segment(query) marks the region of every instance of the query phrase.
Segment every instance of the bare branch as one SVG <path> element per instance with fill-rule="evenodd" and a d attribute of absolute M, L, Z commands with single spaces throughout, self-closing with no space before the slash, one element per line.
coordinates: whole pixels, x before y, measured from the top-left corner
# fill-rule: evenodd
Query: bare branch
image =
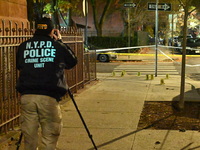
<path fill-rule="evenodd" d="M 197 7 L 196 7 L 190 11 L 189 14 L 190 14 L 196 10 L 197 10 Z"/>
<path fill-rule="evenodd" d="M 183 6 L 185 9 L 185 6 L 182 0 L 177 0 L 180 2 L 181 6 Z"/>

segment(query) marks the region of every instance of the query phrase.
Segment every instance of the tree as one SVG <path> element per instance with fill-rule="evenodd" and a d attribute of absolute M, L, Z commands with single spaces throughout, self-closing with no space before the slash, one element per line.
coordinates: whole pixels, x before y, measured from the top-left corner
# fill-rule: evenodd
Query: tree
<path fill-rule="evenodd" d="M 184 11 L 184 20 L 183 35 L 183 39 L 182 52 L 183 50 L 182 56 L 182 60 L 181 77 L 181 82 L 180 95 L 179 106 L 178 104 L 179 108 L 180 109 L 184 109 L 184 100 L 185 84 L 185 71 L 186 55 L 186 42 L 187 30 L 187 26 L 188 16 L 199 7 L 200 7 L 200 0 L 177 0 L 179 1 L 181 6 L 183 7 Z"/>
<path fill-rule="evenodd" d="M 55 24 L 59 26 L 60 25 L 59 22 L 59 15 L 62 15 L 64 13 L 68 15 L 70 17 L 68 18 L 71 26 L 72 22 L 71 24 L 72 21 L 71 16 L 72 12 L 76 12 L 77 13 L 79 12 L 77 8 L 78 2 L 81 0 L 72 0 L 74 1 L 70 0 L 51 0 L 51 2 L 46 4 L 44 8 L 44 11 L 47 13 L 52 14 L 52 18 L 54 23 Z M 64 17 L 63 19 L 65 19 Z"/>
<path fill-rule="evenodd" d="M 155 17 L 154 18 L 154 13 L 152 12 L 147 12 L 147 7 L 148 1 L 146 0 L 134 0 L 134 2 L 136 5 L 136 7 L 130 9 L 130 15 L 132 19 L 131 20 L 131 29 L 134 31 L 142 30 L 143 27 L 151 25 L 149 23 L 153 24 L 152 21 Z M 128 25 L 127 21 L 129 20 L 125 19 L 128 17 L 125 15 L 123 16 L 125 23 L 125 28 L 123 29 L 127 29 L 127 23 Z M 124 14 L 126 14 L 127 10 L 128 9 L 123 9 L 122 12 Z"/>
<path fill-rule="evenodd" d="M 199 21 L 198 14 L 199 14 L 197 10 L 195 10 L 189 14 L 188 17 L 187 26 L 188 30 L 188 34 L 190 34 L 194 37 L 198 36 L 195 34 L 198 34 L 194 32 L 199 30 L 200 19 Z M 176 17 L 177 23 L 177 29 L 178 35 L 183 35 L 184 19 L 184 15 L 185 13 L 182 8 L 177 14 L 176 16 L 178 17 Z"/>
<path fill-rule="evenodd" d="M 29 21 L 36 21 L 42 18 L 42 14 L 47 13 L 52 14 L 52 17 L 55 25 L 59 25 L 58 16 L 60 11 L 61 12 L 65 13 L 68 12 L 72 12 L 68 10 L 76 10 L 78 3 L 81 0 L 27 0 L 28 14 Z"/>
<path fill-rule="evenodd" d="M 196 9 L 195 11 L 193 11 L 190 15 L 188 19 L 188 25 L 189 33 L 192 34 L 193 37 L 196 37 L 197 35 L 198 34 L 200 21 L 197 15 L 198 13 Z"/>
<path fill-rule="evenodd" d="M 28 17 L 29 21 L 34 21 L 38 20 L 42 17 L 43 11 L 44 13 L 43 9 L 46 3 L 50 2 L 50 0 L 27 0 L 28 13 Z"/>
<path fill-rule="evenodd" d="M 92 0 L 90 1 L 93 9 L 93 18 L 95 27 L 97 32 L 97 36 L 102 36 L 102 28 L 106 18 L 108 14 L 110 8 L 114 1 L 115 0 L 106 0 L 105 4 L 104 1 L 100 0 Z M 102 8 L 103 4 L 104 6 L 102 10 Z M 96 9 L 99 8 L 101 9 Z M 97 3 L 98 1 L 98 5 Z M 99 7 L 100 6 L 102 7 Z"/>
<path fill-rule="evenodd" d="M 121 13 L 123 17 L 124 22 L 124 26 L 125 34 L 123 35 L 127 35 L 128 24 L 127 9 L 123 7 L 124 3 L 126 2 L 130 3 L 134 2 L 136 5 L 136 7 L 132 8 L 130 8 L 130 12 L 129 10 L 131 20 L 130 21 L 131 25 L 131 29 L 132 31 L 136 31 L 141 30 L 146 31 L 150 34 L 148 35 L 154 36 L 155 32 L 154 30 L 155 26 L 155 11 L 150 11 L 148 10 L 148 6 L 149 0 L 119 0 L 119 1 L 121 5 Z M 166 15 L 172 12 L 169 12 L 159 11 L 159 30 L 163 32 L 164 33 L 168 33 L 169 28 L 168 27 L 168 15 Z M 177 7 L 176 6 L 178 2 L 176 2 L 173 0 L 162 0 L 162 3 L 172 3 L 173 7 L 173 11 L 177 11 Z M 155 3 L 156 1 L 157 0 L 152 0 L 151 3 Z"/>
<path fill-rule="evenodd" d="M 128 20 L 127 17 L 128 13 L 126 8 L 124 7 L 124 3 L 127 2 L 132 2 L 132 0 L 90 0 L 93 10 L 93 18 L 95 27 L 97 32 L 97 36 L 102 36 L 102 31 L 103 25 L 106 20 L 107 17 L 116 11 L 117 11 L 122 14 L 121 15 L 124 22 L 124 27 L 125 31 L 124 32 L 126 36 L 128 31 L 126 30 L 130 21 L 133 29 L 137 29 L 137 28 L 142 26 L 150 17 L 149 13 L 145 13 L 147 9 L 147 0 L 135 0 L 136 6 L 137 7 L 131 8 L 129 9 L 130 17 L 132 19 Z"/>

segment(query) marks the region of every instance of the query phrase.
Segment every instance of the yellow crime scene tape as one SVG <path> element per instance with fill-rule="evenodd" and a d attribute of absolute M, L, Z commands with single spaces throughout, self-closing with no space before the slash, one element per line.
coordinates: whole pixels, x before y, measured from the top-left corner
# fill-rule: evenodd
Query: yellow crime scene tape
<path fill-rule="evenodd" d="M 120 50 L 134 49 L 137 48 L 153 48 L 156 46 L 154 45 L 150 45 L 146 46 L 141 46 L 129 47 L 117 48 L 101 49 L 95 51 L 99 54 L 115 55 L 122 56 L 155 56 L 156 54 L 151 53 L 153 54 L 136 53 L 117 53 L 116 51 Z M 159 56 L 165 56 L 169 58 L 170 57 L 182 57 L 182 54 L 166 54 L 159 49 L 158 49 L 161 53 L 162 54 L 157 54 L 158 57 Z M 167 46 L 159 45 L 159 47 L 174 49 L 172 48 L 176 49 L 174 48 L 182 49 L 181 47 Z M 197 54 L 195 55 L 186 55 L 186 57 L 200 57 L 200 53 L 199 55 Z M 110 51 L 114 51 L 116 52 L 115 53 L 113 52 L 113 53 Z M 192 49 L 195 50 L 197 49 Z M 109 51 L 111 52 L 108 52 Z"/>
<path fill-rule="evenodd" d="M 120 50 L 124 50 L 136 48 L 144 48 L 146 47 L 151 48 L 155 48 L 155 45 L 150 45 L 148 46 L 141 46 L 131 47 L 115 48 L 104 49 L 94 50 L 99 54 L 116 55 L 121 56 L 119 55 L 124 56 L 147 56 L 145 57 L 152 56 L 150 57 L 154 56 L 155 58 L 157 54 L 158 58 L 160 56 L 164 56 L 172 60 L 172 61 L 176 61 L 178 63 L 181 63 L 179 62 L 178 62 L 172 57 L 182 57 L 182 54 L 168 54 L 164 53 L 161 49 L 158 48 L 157 50 L 161 53 L 159 54 L 153 53 L 149 54 L 143 53 L 117 53 L 116 51 Z M 177 47 L 169 46 L 158 45 L 158 47 L 161 47 L 171 49 L 182 49 L 181 47 Z M 198 55 L 198 53 L 195 55 L 186 55 L 186 59 L 188 57 L 200 57 L 200 52 Z M 191 67 L 200 66 L 200 64 L 193 65 L 187 64 L 186 65 L 186 66 Z M 195 49 L 189 48 L 192 50 L 198 50 L 200 49 Z"/>

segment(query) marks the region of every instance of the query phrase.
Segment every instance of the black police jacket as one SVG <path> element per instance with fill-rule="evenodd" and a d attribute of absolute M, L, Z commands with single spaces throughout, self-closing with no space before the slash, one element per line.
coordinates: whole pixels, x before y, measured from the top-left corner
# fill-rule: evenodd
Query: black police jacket
<path fill-rule="evenodd" d="M 66 83 L 65 78 L 64 70 L 73 68 L 77 63 L 77 58 L 68 46 L 59 41 L 56 41 L 49 36 L 39 35 L 34 35 L 34 37 L 23 43 L 19 46 L 16 56 L 16 62 L 17 68 L 20 72 L 19 78 L 17 82 L 16 88 L 19 93 L 24 94 L 34 94 L 45 95 L 53 97 L 58 100 L 66 94 L 68 88 Z"/>

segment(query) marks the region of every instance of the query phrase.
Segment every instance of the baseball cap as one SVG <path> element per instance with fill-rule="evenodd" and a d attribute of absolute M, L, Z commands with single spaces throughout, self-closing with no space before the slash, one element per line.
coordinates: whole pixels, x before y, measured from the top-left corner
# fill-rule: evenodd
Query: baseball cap
<path fill-rule="evenodd" d="M 36 23 L 36 30 L 35 34 L 46 35 L 50 34 L 50 33 L 54 28 L 53 22 L 52 22 L 50 18 L 47 18 L 45 17 L 41 19 Z"/>

